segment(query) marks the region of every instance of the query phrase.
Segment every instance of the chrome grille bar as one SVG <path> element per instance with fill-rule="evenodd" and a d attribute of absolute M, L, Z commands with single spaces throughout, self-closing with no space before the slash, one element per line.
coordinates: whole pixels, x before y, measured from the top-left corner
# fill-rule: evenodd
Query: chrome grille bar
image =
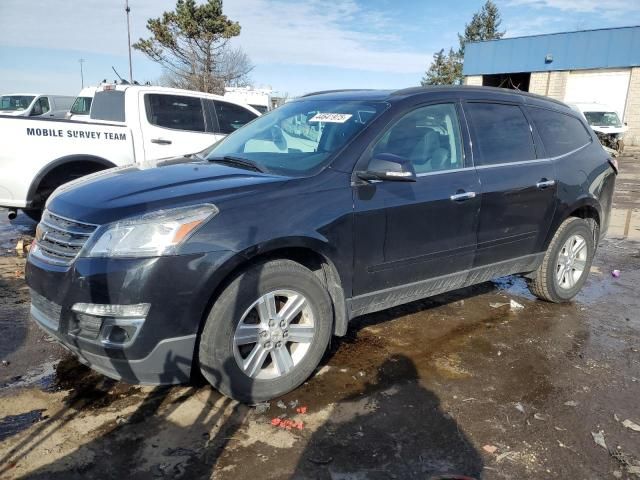
<path fill-rule="evenodd" d="M 59 265 L 67 265 L 71 264 L 97 227 L 96 225 L 80 222 L 57 215 L 45 210 L 43 213 L 42 219 L 36 230 L 36 243 L 37 247 L 33 250 L 33 255 L 47 262 Z"/>

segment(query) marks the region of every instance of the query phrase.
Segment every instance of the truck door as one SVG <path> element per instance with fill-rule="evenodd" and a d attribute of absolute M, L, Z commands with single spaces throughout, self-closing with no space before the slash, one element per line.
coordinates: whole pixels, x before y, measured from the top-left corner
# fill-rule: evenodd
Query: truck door
<path fill-rule="evenodd" d="M 158 92 L 147 92 L 140 92 L 139 104 L 140 120 L 145 156 L 146 161 L 199 152 L 203 150 L 216 141 L 207 123 L 202 98 L 196 95 L 177 95 Z"/>
<path fill-rule="evenodd" d="M 215 119 L 214 124 L 214 131 L 219 139 L 231 133 L 248 123 L 259 116 L 251 111 L 239 105 L 232 103 L 219 100 L 208 100 L 212 115 Z"/>

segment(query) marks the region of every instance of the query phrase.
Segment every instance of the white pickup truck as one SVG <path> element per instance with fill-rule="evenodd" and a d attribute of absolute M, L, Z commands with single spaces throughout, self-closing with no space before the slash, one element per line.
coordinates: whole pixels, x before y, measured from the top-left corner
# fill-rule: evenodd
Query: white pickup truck
<path fill-rule="evenodd" d="M 210 94 L 169 88 L 131 85 L 104 85 L 98 88 L 91 107 L 90 120 L 85 122 L 60 119 L 37 119 L 26 117 L 0 117 L 0 207 L 9 207 L 9 217 L 14 219 L 19 208 L 33 218 L 38 218 L 49 195 L 59 186 L 76 178 L 108 168 L 135 163 L 149 163 L 164 158 L 199 152 L 261 114 L 254 108 Z"/>

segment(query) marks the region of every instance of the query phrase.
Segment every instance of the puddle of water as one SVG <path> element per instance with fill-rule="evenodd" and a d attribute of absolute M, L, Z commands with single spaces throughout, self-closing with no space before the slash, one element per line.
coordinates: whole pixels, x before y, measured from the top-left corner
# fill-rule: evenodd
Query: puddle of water
<path fill-rule="evenodd" d="M 46 409 L 37 409 L 32 411 L 16 415 L 11 415 L 0 419 L 0 442 L 1 442 L 14 435 L 28 428 L 33 424 L 45 419 L 42 414 Z"/>

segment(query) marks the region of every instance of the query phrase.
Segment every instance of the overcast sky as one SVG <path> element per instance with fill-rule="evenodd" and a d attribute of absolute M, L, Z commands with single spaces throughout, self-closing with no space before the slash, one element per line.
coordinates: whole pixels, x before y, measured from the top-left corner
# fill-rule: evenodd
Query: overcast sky
<path fill-rule="evenodd" d="M 400 88 L 418 84 L 435 51 L 457 44 L 457 35 L 482 4 L 482 0 L 341 0 L 225 0 L 224 11 L 231 19 L 240 22 L 242 33 L 234 42 L 247 52 L 255 66 L 251 76 L 255 86 L 270 86 L 275 90 L 295 95 L 319 89 L 366 87 L 371 88 Z M 79 58 L 84 58 L 85 85 L 94 85 L 105 78 L 113 80 L 112 65 L 124 78 L 128 77 L 126 23 L 123 0 L 0 0 L 0 93 L 33 92 L 76 94 L 81 87 Z M 640 0 L 497 0 L 508 36 L 513 36 L 640 24 Z M 158 16 L 175 5 L 175 0 L 130 0 L 133 41 L 147 36 L 146 19 Z M 162 73 L 160 67 L 133 51 L 134 78 L 141 82 L 157 80 Z"/>

